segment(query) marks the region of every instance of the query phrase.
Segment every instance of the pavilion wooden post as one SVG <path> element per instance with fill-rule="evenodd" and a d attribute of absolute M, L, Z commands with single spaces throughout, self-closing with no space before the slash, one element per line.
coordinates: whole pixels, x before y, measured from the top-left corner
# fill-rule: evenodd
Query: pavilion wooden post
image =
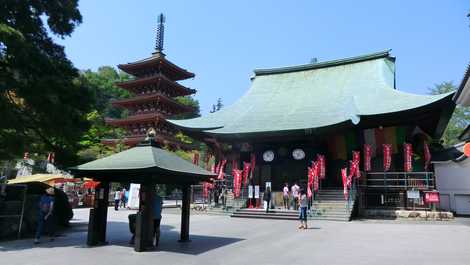
<path fill-rule="evenodd" d="M 189 232 L 190 210 L 190 200 L 191 186 L 188 184 L 186 184 L 182 186 L 183 197 L 182 198 L 182 208 L 181 225 L 180 238 L 179 242 L 188 242 L 190 241 L 189 236 Z"/>
<path fill-rule="evenodd" d="M 153 240 L 154 236 L 153 225 L 153 206 L 155 195 L 154 184 L 146 183 L 141 185 L 140 209 L 137 215 L 136 221 L 135 240 L 134 250 L 138 252 L 144 251 L 148 249 L 153 247 Z"/>
<path fill-rule="evenodd" d="M 101 182 L 99 186 L 96 190 L 94 201 L 94 208 L 90 209 L 88 229 L 87 245 L 91 246 L 102 245 L 106 244 L 106 233 L 107 217 L 107 213 L 109 202 L 108 200 L 109 196 L 109 182 Z"/>

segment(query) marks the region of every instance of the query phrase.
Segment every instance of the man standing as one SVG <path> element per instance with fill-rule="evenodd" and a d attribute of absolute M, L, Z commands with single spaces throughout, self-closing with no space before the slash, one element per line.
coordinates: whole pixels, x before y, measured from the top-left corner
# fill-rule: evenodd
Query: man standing
<path fill-rule="evenodd" d="M 42 234 L 45 226 L 46 230 L 50 237 L 50 240 L 53 241 L 54 239 L 54 220 L 53 216 L 54 200 L 54 189 L 55 188 L 51 187 L 46 190 L 46 194 L 42 195 L 40 199 L 39 206 L 39 213 L 36 233 L 34 243 L 39 245 L 39 239 Z"/>
<path fill-rule="evenodd" d="M 290 208 L 289 205 L 289 192 L 288 183 L 286 182 L 284 187 L 283 190 L 283 201 L 284 207 L 285 209 L 289 209 Z"/>
<path fill-rule="evenodd" d="M 161 216 L 163 201 L 161 197 L 157 194 L 155 196 L 153 208 L 155 210 L 153 211 L 154 217 L 153 215 L 154 223 L 154 233 L 153 235 L 155 239 L 155 247 L 158 247 L 160 234 L 160 225 L 162 216 Z"/>
<path fill-rule="evenodd" d="M 294 205 L 294 209 L 297 210 L 298 210 L 299 204 L 299 187 L 295 181 L 294 184 L 291 188 L 292 200 Z"/>
<path fill-rule="evenodd" d="M 127 189 L 123 188 L 120 194 L 120 207 L 126 208 L 126 190 Z"/>
<path fill-rule="evenodd" d="M 121 194 L 119 190 L 116 190 L 114 196 L 114 201 L 115 211 L 118 211 L 119 204 L 121 199 Z"/>

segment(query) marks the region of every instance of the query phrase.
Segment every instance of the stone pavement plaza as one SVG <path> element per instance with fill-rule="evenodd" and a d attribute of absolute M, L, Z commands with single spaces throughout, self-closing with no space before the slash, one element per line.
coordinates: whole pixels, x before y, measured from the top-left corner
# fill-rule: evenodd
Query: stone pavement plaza
<path fill-rule="evenodd" d="M 380 221 L 329 222 L 323 221 L 309 222 L 310 229 L 305 231 L 298 230 L 296 221 L 243 219 L 195 214 L 191 216 L 191 243 L 177 243 L 180 217 L 177 209 L 167 209 L 163 215 L 161 240 L 159 249 L 151 252 L 137 253 L 127 243 L 130 237 L 127 220 L 127 216 L 131 211 L 123 210 L 116 212 L 109 208 L 108 237 L 109 245 L 91 248 L 85 247 L 88 209 L 76 209 L 72 228 L 53 242 L 44 242 L 39 245 L 33 245 L 32 240 L 0 242 L 0 264 L 10 265 L 41 264 L 54 265 L 135 264 L 287 264 L 386 264 L 400 265 L 411 264 L 437 264 L 441 265 L 470 264 L 470 219 L 462 218 L 449 222 L 418 223 L 414 222 Z"/>

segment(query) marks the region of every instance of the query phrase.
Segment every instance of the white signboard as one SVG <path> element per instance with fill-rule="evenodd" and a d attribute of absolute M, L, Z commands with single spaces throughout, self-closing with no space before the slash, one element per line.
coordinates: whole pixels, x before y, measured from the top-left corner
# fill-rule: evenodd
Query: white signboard
<path fill-rule="evenodd" d="M 408 190 L 407 193 L 407 198 L 410 199 L 418 199 L 420 198 L 420 194 L 418 190 Z"/>
<path fill-rule="evenodd" d="M 254 186 L 250 185 L 248 187 L 248 198 L 253 198 L 253 187 Z"/>
<path fill-rule="evenodd" d="M 254 190 L 254 198 L 257 199 L 259 198 L 260 192 L 260 187 L 259 185 L 255 185 Z"/>
<path fill-rule="evenodd" d="M 268 187 L 272 189 L 271 182 L 266 182 L 265 184 L 265 188 L 269 188 Z"/>
<path fill-rule="evenodd" d="M 138 209 L 139 207 L 139 198 L 140 184 L 135 184 L 131 183 L 130 185 L 128 203 L 128 207 L 131 209 Z"/>

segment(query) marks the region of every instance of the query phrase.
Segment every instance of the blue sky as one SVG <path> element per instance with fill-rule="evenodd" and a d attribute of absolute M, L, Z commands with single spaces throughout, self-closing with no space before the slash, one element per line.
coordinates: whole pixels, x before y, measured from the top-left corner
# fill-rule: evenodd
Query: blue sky
<path fill-rule="evenodd" d="M 162 12 L 166 15 L 165 52 L 171 61 L 195 73 L 196 77 L 182 83 L 198 90 L 196 97 L 200 102 L 202 113 L 206 113 L 220 96 L 225 105 L 229 105 L 246 92 L 250 84 L 249 79 L 254 68 L 267 68 L 308 63 L 315 56 L 321 61 L 359 55 L 392 48 L 392 54 L 397 57 L 397 87 L 403 91 L 425 94 L 428 88 L 443 81 L 452 81 L 459 84 L 470 58 L 470 20 L 465 16 L 470 10 L 470 3 L 465 0 L 439 1 L 404 0 L 396 1 L 333 1 L 303 1 L 299 0 L 285 1 L 264 0 L 206 1 L 106 0 L 81 0 L 79 6 L 84 21 L 69 38 L 57 41 L 65 46 L 67 54 L 77 68 L 95 70 L 100 66 L 107 65 L 114 66 L 148 57 L 153 52 L 158 14 Z"/>

